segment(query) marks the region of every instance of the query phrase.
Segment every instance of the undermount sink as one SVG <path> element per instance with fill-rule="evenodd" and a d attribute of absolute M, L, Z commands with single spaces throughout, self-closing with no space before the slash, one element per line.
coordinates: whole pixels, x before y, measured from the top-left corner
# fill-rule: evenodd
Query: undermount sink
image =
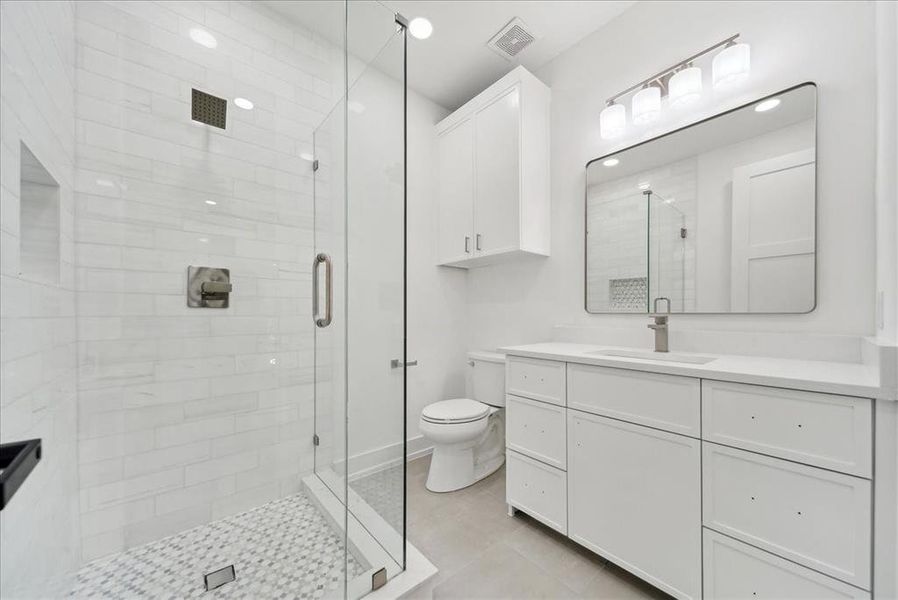
<path fill-rule="evenodd" d="M 693 355 L 684 355 L 672 353 L 663 353 L 663 352 L 619 350 L 606 349 L 588 352 L 585 354 L 639 359 L 646 360 L 695 364 L 706 364 L 714 360 L 714 357 L 709 357 Z"/>

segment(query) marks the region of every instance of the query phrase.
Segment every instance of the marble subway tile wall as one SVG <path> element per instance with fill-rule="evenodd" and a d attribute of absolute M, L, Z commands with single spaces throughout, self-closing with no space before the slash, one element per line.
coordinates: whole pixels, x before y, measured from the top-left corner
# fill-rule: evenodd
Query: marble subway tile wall
<path fill-rule="evenodd" d="M 332 47 L 309 32 L 291 25 L 255 2 L 79 2 L 77 13 L 77 176 L 75 182 L 80 416 L 78 422 L 83 555 L 88 560 L 160 538 L 298 491 L 301 477 L 313 469 L 313 357 L 310 297 L 313 215 L 311 163 L 300 156 L 312 151 L 312 133 L 334 103 L 331 70 Z M 233 289 L 228 310 L 187 308 L 185 290 L 188 265 L 230 268 Z M 191 121 L 191 88 L 229 99 L 225 130 Z M 202 28 L 218 40 L 215 49 L 191 41 L 192 28 Z M 232 104 L 235 96 L 251 99 L 255 109 L 246 111 Z"/>
<path fill-rule="evenodd" d="M 77 455 L 76 352 L 73 182 L 75 165 L 74 100 L 75 73 L 74 6 L 70 1 L 0 2 L 0 258 L 0 443 L 38 438 L 42 440 L 43 457 L 0 515 L 0 598 L 59 597 L 66 593 L 79 560 Z M 41 198 L 28 197 L 28 184 L 21 181 L 23 158 L 27 170 L 31 154 L 59 188 L 50 194 L 51 211 Z"/>

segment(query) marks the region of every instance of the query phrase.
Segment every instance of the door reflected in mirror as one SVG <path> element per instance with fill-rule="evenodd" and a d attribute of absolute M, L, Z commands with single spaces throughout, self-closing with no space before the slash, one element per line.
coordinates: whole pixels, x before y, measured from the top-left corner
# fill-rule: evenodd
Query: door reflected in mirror
<path fill-rule="evenodd" d="M 587 165 L 586 216 L 586 310 L 597 313 L 646 313 L 657 298 L 669 299 L 671 313 L 806 313 L 815 308 L 816 188 L 816 85 L 804 84 L 610 155 L 595 159 Z"/>

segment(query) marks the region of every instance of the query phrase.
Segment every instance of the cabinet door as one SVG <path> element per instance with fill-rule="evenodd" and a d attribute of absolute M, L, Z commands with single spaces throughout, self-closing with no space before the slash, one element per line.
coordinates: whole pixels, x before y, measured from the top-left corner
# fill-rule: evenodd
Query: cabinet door
<path fill-rule="evenodd" d="M 475 154 L 476 158 L 474 220 L 476 254 L 487 254 L 518 248 L 520 240 L 520 93 L 517 85 L 479 111 L 475 117 Z"/>
<path fill-rule="evenodd" d="M 467 119 L 440 136 L 438 141 L 439 167 L 439 263 L 446 263 L 471 257 L 474 250 L 473 227 L 474 175 L 474 155 L 473 122 Z"/>
<path fill-rule="evenodd" d="M 701 598 L 701 539 L 700 440 L 568 409 L 568 530 L 571 538 L 677 598 Z"/>

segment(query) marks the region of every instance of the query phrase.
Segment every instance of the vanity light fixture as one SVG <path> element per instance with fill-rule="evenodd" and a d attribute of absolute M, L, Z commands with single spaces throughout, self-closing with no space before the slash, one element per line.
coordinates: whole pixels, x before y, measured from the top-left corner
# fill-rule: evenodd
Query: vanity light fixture
<path fill-rule="evenodd" d="M 194 42 L 204 47 L 212 49 L 217 47 L 217 39 L 209 32 L 203 29 L 194 27 L 189 30 L 189 36 Z"/>
<path fill-rule="evenodd" d="M 245 98 L 239 97 L 234 99 L 234 104 L 238 107 L 245 110 L 252 110 L 254 106 L 253 102 Z"/>
<path fill-rule="evenodd" d="M 646 125 L 658 119 L 660 115 L 661 105 L 661 88 L 656 85 L 651 85 L 647 84 L 643 89 L 636 93 L 633 97 L 631 106 L 633 123 L 637 125 Z"/>
<path fill-rule="evenodd" d="M 764 100 L 757 104 L 754 109 L 757 112 L 766 112 L 775 108 L 779 106 L 782 101 L 778 98 L 769 98 L 771 99 Z"/>
<path fill-rule="evenodd" d="M 743 42 L 737 43 L 731 40 L 720 53 L 715 56 L 712 62 L 712 81 L 714 88 L 728 87 L 747 78 L 750 72 L 750 45 Z"/>
<path fill-rule="evenodd" d="M 669 107 L 679 108 L 700 100 L 703 92 L 702 69 L 692 63 L 718 49 L 722 49 L 712 62 L 712 81 L 715 88 L 729 86 L 746 78 L 750 70 L 750 45 L 737 40 L 741 35 L 737 33 L 631 86 L 607 99 L 606 106 L 600 113 L 600 134 L 602 139 L 611 140 L 623 136 L 627 126 L 625 107 L 616 100 L 635 92 L 631 101 L 632 120 L 635 125 L 645 125 L 659 118 L 661 114 L 661 99 L 667 95 Z"/>
<path fill-rule="evenodd" d="M 681 108 L 697 101 L 701 98 L 702 86 L 702 72 L 699 67 L 691 66 L 691 62 L 687 67 L 677 71 L 669 80 L 669 103 L 672 108 Z"/>
<path fill-rule="evenodd" d="M 618 165 L 620 161 L 616 158 L 611 158 L 604 160 L 602 164 L 606 167 L 613 167 Z"/>
<path fill-rule="evenodd" d="M 614 103 L 610 100 L 606 107 L 600 114 L 600 134 L 602 139 L 611 140 L 621 137 L 625 131 L 626 125 L 626 111 L 623 105 Z"/>

